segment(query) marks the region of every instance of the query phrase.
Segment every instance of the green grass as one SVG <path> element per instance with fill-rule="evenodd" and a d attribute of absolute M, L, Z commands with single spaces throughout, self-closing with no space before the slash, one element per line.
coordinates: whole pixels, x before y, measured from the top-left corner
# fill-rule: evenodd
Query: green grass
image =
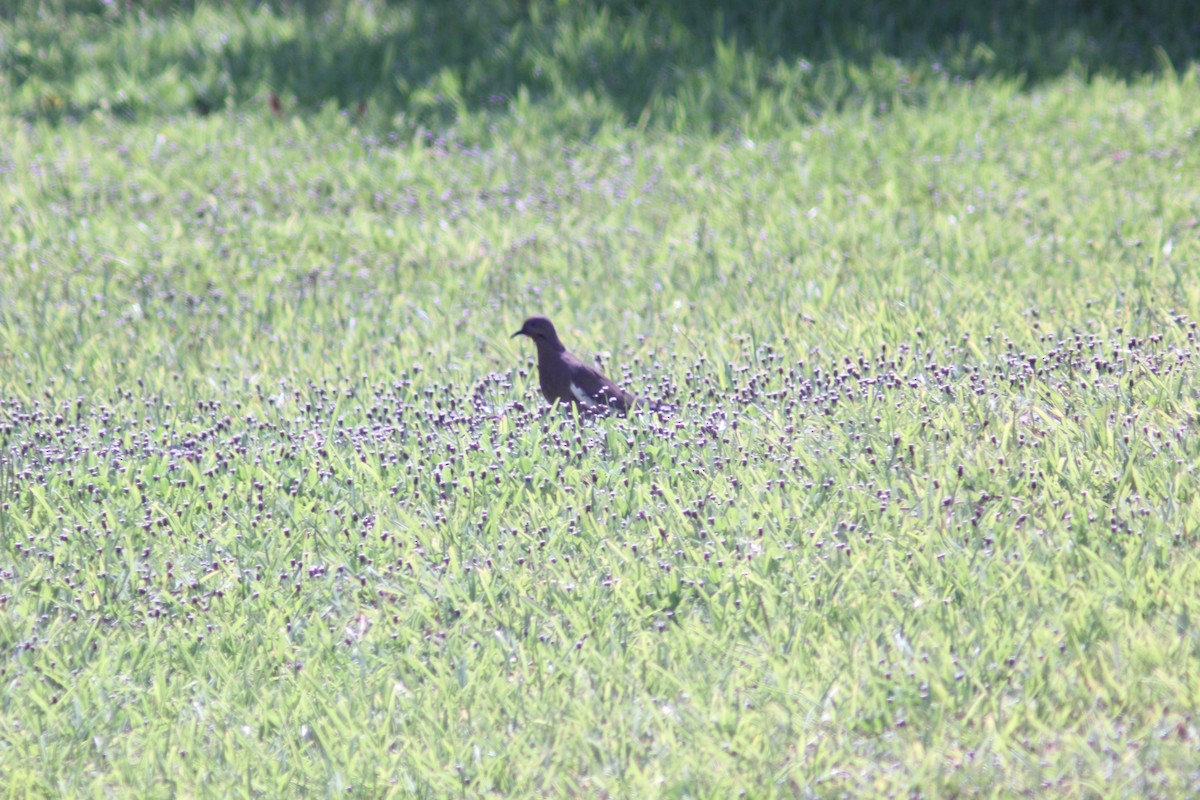
<path fill-rule="evenodd" d="M 517 117 L 548 135 L 590 136 L 615 124 L 706 135 L 733 127 L 753 136 L 778 135 L 834 111 L 857 107 L 883 112 L 896 105 L 925 105 L 954 83 L 1001 79 L 1033 87 L 1068 74 L 1126 79 L 1183 66 L 1199 58 L 1200 24 L 1190 4 L 1171 0 L 1060 2 L 1056 0 L 1011 0 L 982 4 L 887 0 L 744 0 L 737 2 L 610 0 L 518 0 L 414 2 L 287 0 L 274 3 L 168 0 L 133 3 L 87 0 L 0 0 L 0 112 L 31 119 L 76 120 L 95 115 L 150 122 L 163 115 L 261 107 L 273 91 L 287 109 L 341 108 L 378 132 L 411 132 L 454 125 L 463 137 L 482 140 L 497 117 Z"/>
<path fill-rule="evenodd" d="M 1159 70 L 1101 38 L 1090 51 L 1128 59 L 1022 68 L 1016 56 L 970 81 L 933 69 L 930 48 L 813 62 L 815 71 L 863 69 L 841 100 L 790 112 L 768 81 L 748 81 L 741 112 L 670 86 L 643 120 L 614 92 L 493 78 L 511 104 L 465 100 L 440 123 L 363 78 L 365 114 L 346 104 L 361 64 L 306 102 L 299 79 L 280 115 L 269 113 L 262 85 L 231 89 L 205 114 L 177 90 L 204 69 L 154 81 L 131 67 L 125 113 L 104 105 L 107 58 L 132 41 L 247 36 L 246 63 L 269 76 L 272 54 L 257 38 L 321 16 L 298 5 L 228 23 L 229 8 L 200 4 L 161 18 L 62 17 L 72 4 L 6 20 L 3 45 L 59 22 L 77 68 L 45 67 L 42 90 L 8 96 L 0 122 L 0 636 L 0 786 L 5 796 L 472 796 L 719 797 L 953 796 L 1178 797 L 1200 792 L 1200 535 L 1197 339 L 1200 247 L 1200 72 L 1185 62 Z M 578 421 L 542 407 L 531 346 L 508 337 L 531 312 L 550 314 L 569 346 L 639 393 L 677 404 L 677 415 Z M 888 86 L 894 64 L 928 77 L 927 92 L 880 106 L 869 85 Z M 774 70 L 797 68 L 769 37 L 738 55 Z M 718 100 L 734 85 L 698 55 L 694 86 Z M 955 27 L 937 19 L 881 43 L 942 41 Z M 399 21 L 430 8 L 389 4 L 344 12 Z M 628 27 L 631 49 L 652 18 L 585 6 Z M 583 29 L 552 19 L 521 35 L 577 37 Z M 723 22 L 744 33 L 762 21 Z M 587 58 L 577 43 L 559 61 Z M 1006 38 L 992 52 L 1022 52 Z"/>

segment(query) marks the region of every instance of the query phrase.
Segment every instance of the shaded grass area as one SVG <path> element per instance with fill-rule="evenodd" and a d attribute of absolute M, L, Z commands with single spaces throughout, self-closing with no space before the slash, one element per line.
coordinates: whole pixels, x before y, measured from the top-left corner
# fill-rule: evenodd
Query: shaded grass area
<path fill-rule="evenodd" d="M 1149 80 L 1062 80 L 1021 92 L 1013 82 L 950 88 L 926 107 L 845 111 L 758 143 L 607 130 L 591 140 L 515 138 L 489 146 L 368 134 L 331 109 L 303 117 L 183 115 L 141 126 L 99 117 L 72 126 L 0 120 L 0 205 L 10 216 L 0 235 L 0 607 L 0 767 L 10 792 L 65 795 L 660 796 L 1018 795 L 1176 797 L 1196 793 L 1200 594 L 1196 342 L 1198 248 L 1200 87 L 1191 72 Z M 679 415 L 579 422 L 542 410 L 530 350 L 506 337 L 533 310 L 553 315 L 567 343 L 639 393 L 675 402 Z"/>
<path fill-rule="evenodd" d="M 457 124 L 479 138 L 497 118 L 534 118 L 555 132 L 588 135 L 605 126 L 648 125 L 678 133 L 737 128 L 750 135 L 767 135 L 833 110 L 861 107 L 881 112 L 896 105 L 921 105 L 957 82 L 995 79 L 1031 87 L 1067 73 L 1128 79 L 1186 67 L 1197 58 L 1200 24 L 1188 4 L 1009 0 L 991 4 L 839 1 L 695 3 L 684 0 L 560 3 L 543 0 L 254 4 L 210 2 L 134 4 L 45 0 L 8 6 L 0 26 L 0 110 L 33 119 L 75 119 L 94 113 L 140 118 L 250 107 L 277 93 L 288 112 L 330 106 L 362 116 L 378 129 L 401 130 Z"/>

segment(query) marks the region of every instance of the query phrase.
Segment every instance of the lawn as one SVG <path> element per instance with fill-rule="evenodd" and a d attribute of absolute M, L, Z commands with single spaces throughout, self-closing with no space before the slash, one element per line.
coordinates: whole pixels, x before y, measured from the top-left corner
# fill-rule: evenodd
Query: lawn
<path fill-rule="evenodd" d="M 701 15 L 691 3 L 357 4 L 106 4 L 56 0 L 0 13 L 0 714 L 0 795 L 88 797 L 737 797 L 1177 797 L 1200 793 L 1200 364 L 1200 80 L 1193 28 L 1163 7 L 1136 19 L 1102 2 L 1078 18 L 1030 1 L 1002 20 L 866 4 L 799 3 L 824 25 L 791 42 L 787 6 L 760 2 Z M 532 312 L 551 316 L 569 348 L 639 394 L 673 403 L 674 414 L 582 419 L 542 401 L 532 345 L 511 335 Z"/>

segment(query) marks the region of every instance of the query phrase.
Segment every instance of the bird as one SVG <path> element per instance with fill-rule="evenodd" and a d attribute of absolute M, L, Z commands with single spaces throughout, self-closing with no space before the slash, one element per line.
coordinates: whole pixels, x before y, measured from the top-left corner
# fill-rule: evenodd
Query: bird
<path fill-rule="evenodd" d="M 672 408 L 662 404 L 645 401 L 618 386 L 597 369 L 585 363 L 568 351 L 562 343 L 552 322 L 546 316 L 531 316 L 525 320 L 521 327 L 511 338 L 524 335 L 533 340 L 537 348 L 539 381 L 542 393 L 548 402 L 573 405 L 586 412 L 603 414 L 615 411 L 624 414 L 634 407 L 645 405 L 655 412 L 669 412 Z"/>

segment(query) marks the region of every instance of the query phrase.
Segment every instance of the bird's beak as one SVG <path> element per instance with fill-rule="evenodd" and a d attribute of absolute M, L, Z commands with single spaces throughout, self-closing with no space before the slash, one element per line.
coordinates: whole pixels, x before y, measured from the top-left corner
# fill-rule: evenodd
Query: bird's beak
<path fill-rule="evenodd" d="M 513 334 L 510 338 L 514 338 L 517 336 L 522 335 L 526 333 L 524 327 Z"/>

